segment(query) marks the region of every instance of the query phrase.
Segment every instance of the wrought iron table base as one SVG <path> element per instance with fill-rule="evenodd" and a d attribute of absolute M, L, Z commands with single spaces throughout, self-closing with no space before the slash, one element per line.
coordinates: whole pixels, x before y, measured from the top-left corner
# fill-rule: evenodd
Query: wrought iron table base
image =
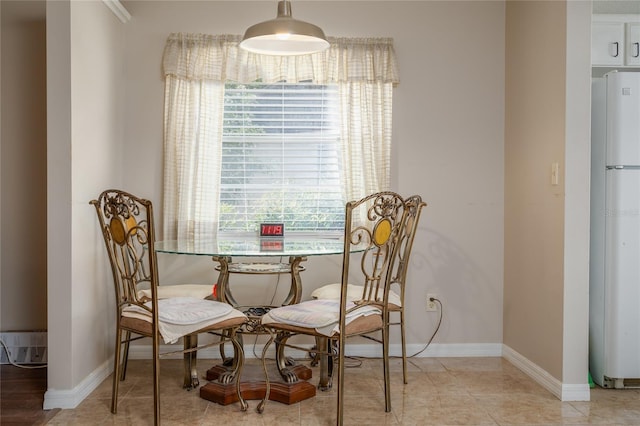
<path fill-rule="evenodd" d="M 300 303 L 302 293 L 300 271 L 305 269 L 299 264 L 307 259 L 302 256 L 290 256 L 288 264 L 283 263 L 265 264 L 233 263 L 230 257 L 214 255 L 213 260 L 220 264 L 215 268 L 219 271 L 217 294 L 220 301 L 228 303 L 246 312 L 249 317 L 249 323 L 238 337 L 242 341 L 242 334 L 262 334 L 259 317 L 267 311 L 270 307 L 239 307 L 230 290 L 229 277 L 230 273 L 251 274 L 291 274 L 291 284 L 289 292 L 282 305 Z M 316 396 L 316 386 L 306 381 L 312 378 L 312 370 L 284 356 L 283 348 L 276 347 L 276 368 L 270 374 L 271 390 L 269 399 L 286 404 L 292 404 Z M 233 384 L 224 381 L 233 362 L 233 358 L 227 358 L 224 353 L 224 347 L 220 346 L 223 361 L 221 365 L 216 365 L 207 371 L 206 378 L 209 382 L 200 388 L 200 397 L 224 405 L 233 403 L 238 400 Z M 243 397 L 247 400 L 259 400 L 264 397 L 266 390 L 264 374 L 259 366 L 245 366 L 240 387 Z"/>
<path fill-rule="evenodd" d="M 293 383 L 288 383 L 283 380 L 277 368 L 274 365 L 269 373 L 271 390 L 270 395 L 270 400 L 286 404 L 293 404 L 312 397 L 316 396 L 316 387 L 307 381 L 312 377 L 311 369 L 303 365 L 298 364 L 289 369 L 300 379 Z M 222 405 L 232 404 L 238 400 L 234 385 L 220 383 L 218 378 L 228 370 L 221 365 L 213 367 L 207 371 L 206 377 L 209 382 L 200 388 L 200 397 Z M 266 390 L 266 385 L 261 365 L 245 365 L 242 376 L 241 387 L 241 392 L 245 400 L 260 400 L 264 397 Z"/>

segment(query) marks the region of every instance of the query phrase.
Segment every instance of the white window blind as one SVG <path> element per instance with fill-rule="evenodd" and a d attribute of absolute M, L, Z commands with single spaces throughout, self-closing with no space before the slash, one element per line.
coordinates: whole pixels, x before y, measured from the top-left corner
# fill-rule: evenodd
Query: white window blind
<path fill-rule="evenodd" d="M 283 222 L 287 233 L 342 232 L 345 201 L 343 197 L 341 170 L 341 152 L 339 142 L 338 92 L 337 85 L 266 83 L 240 84 L 227 83 L 225 87 L 222 153 L 222 170 L 220 188 L 219 232 L 257 232 L 259 222 Z"/>

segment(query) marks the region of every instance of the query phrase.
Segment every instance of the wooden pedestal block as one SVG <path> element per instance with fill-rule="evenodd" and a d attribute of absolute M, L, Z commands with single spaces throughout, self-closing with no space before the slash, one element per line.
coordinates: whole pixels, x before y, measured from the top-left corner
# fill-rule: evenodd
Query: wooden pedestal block
<path fill-rule="evenodd" d="M 316 386 L 306 381 L 312 378 L 312 370 L 302 365 L 291 367 L 300 380 L 295 383 L 285 383 L 275 367 L 270 369 L 269 374 L 271 390 L 269 400 L 287 404 L 293 404 L 312 397 L 316 396 Z M 210 382 L 200 387 L 200 397 L 222 405 L 227 405 L 238 401 L 235 389 L 235 383 L 223 384 L 216 381 L 219 375 L 228 370 L 223 366 L 215 366 L 207 371 L 206 379 Z M 266 390 L 266 384 L 261 366 L 252 365 L 243 367 L 242 375 L 241 390 L 243 397 L 247 400 L 260 400 L 264 397 Z"/>

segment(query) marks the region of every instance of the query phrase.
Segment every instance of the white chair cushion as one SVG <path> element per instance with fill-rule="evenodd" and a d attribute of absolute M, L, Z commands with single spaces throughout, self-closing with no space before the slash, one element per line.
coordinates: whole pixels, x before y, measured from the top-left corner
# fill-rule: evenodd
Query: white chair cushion
<path fill-rule="evenodd" d="M 246 317 L 245 315 L 228 304 L 220 302 L 192 297 L 177 297 L 166 299 L 158 300 L 158 309 L 159 329 L 165 343 L 174 343 L 181 337 L 192 333 L 198 330 L 231 318 Z M 123 316 L 151 321 L 151 314 L 141 307 L 133 305 L 123 308 Z M 150 307 L 151 301 L 144 304 Z"/>
<path fill-rule="evenodd" d="M 281 307 L 277 308 L 271 310 L 262 317 L 262 324 L 282 323 L 300 327 L 313 328 L 319 333 L 327 336 L 331 336 L 338 331 L 338 325 L 340 305 L 338 300 L 324 299 L 318 299 Z M 347 324 L 359 317 L 375 314 L 381 314 L 381 310 L 375 306 L 365 305 L 347 314 L 346 319 Z M 347 303 L 347 310 L 356 305 L 352 302 Z"/>
<path fill-rule="evenodd" d="M 212 295 L 213 288 L 212 285 L 206 284 L 179 284 L 177 285 L 161 285 L 157 287 L 157 295 L 158 299 L 164 299 L 176 297 L 193 297 L 203 299 Z M 138 290 L 137 295 L 139 299 L 148 298 L 146 299 L 151 299 L 151 290 L 149 289 Z"/>
<path fill-rule="evenodd" d="M 329 284 L 316 289 L 311 293 L 311 297 L 315 299 L 339 299 L 341 292 L 341 283 L 335 283 L 333 284 Z M 347 287 L 347 301 L 354 301 L 362 299 L 363 291 L 363 286 L 348 284 Z M 397 293 L 391 290 L 389 294 L 389 303 L 401 307 L 402 305 L 400 297 Z"/>

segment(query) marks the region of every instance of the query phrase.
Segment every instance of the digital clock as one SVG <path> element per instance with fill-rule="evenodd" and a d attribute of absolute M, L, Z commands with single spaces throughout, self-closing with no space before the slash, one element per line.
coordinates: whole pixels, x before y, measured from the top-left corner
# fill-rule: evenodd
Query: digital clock
<path fill-rule="evenodd" d="M 282 238 L 284 235 L 284 223 L 261 223 L 260 226 L 260 237 L 275 237 Z"/>

